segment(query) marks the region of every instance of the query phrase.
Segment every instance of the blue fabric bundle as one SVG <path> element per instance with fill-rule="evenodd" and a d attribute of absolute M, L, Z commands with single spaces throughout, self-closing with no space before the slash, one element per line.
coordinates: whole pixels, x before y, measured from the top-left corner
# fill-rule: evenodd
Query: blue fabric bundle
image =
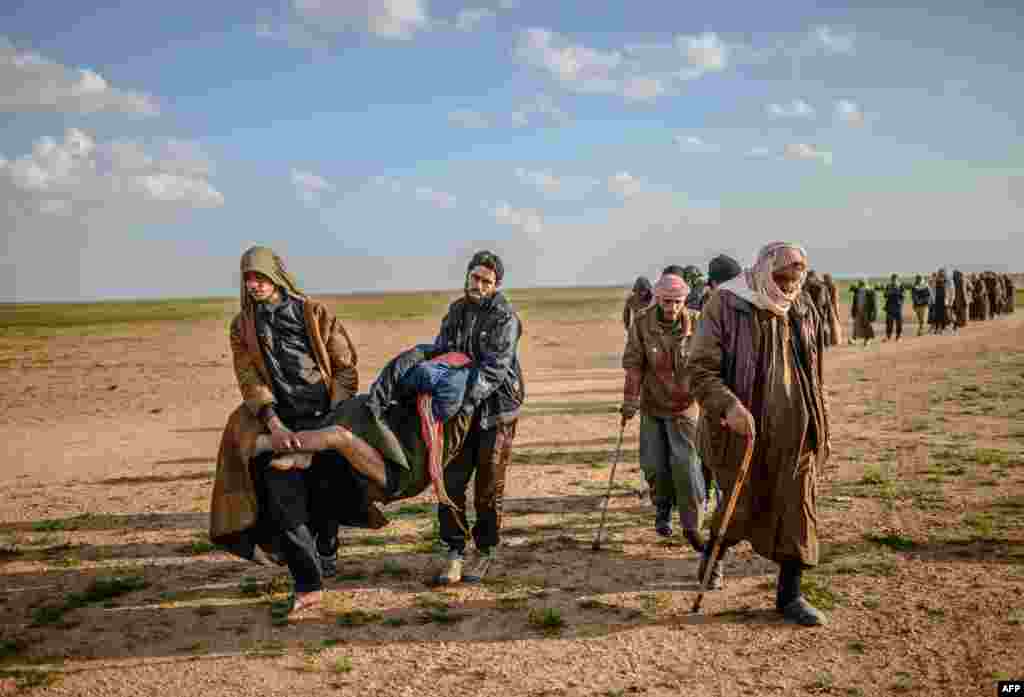
<path fill-rule="evenodd" d="M 443 423 L 456 414 L 462 406 L 471 370 L 470 368 L 455 368 L 442 364 L 423 361 L 404 372 L 398 384 L 403 391 L 419 393 L 430 393 L 432 397 L 432 412 L 437 421 Z"/>

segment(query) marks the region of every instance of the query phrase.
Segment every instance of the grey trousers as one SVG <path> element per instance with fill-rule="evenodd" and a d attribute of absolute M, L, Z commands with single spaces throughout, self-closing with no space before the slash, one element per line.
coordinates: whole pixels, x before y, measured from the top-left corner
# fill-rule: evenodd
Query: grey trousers
<path fill-rule="evenodd" d="M 696 422 L 688 417 L 656 417 L 641 413 L 639 452 L 640 466 L 651 489 L 654 501 L 672 502 L 679 508 L 680 522 L 684 529 L 700 530 L 708 495 L 708 484 L 697 447 Z"/>

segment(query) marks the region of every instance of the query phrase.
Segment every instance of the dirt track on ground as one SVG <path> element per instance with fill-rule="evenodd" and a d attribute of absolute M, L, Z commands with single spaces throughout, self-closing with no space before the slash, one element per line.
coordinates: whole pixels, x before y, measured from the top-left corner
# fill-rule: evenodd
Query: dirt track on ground
<path fill-rule="evenodd" d="M 897 344 L 836 348 L 826 357 L 836 455 L 819 491 L 824 564 L 809 577 L 810 593 L 829 610 L 831 625 L 811 631 L 780 623 L 773 610 L 774 566 L 741 547 L 727 565 L 727 588 L 706 597 L 704 614 L 691 616 L 696 558 L 677 538 L 666 543 L 653 533 L 650 504 L 638 498 L 636 422 L 629 427 L 609 516 L 610 541 L 600 554 L 589 551 L 617 433 L 623 331 L 612 310 L 606 320 L 529 322 L 522 353 L 530 393 L 508 482 L 503 560 L 490 583 L 438 592 L 423 583 L 437 563 L 428 498 L 392 505 L 393 523 L 380 531 L 344 530 L 341 576 L 328 584 L 328 609 L 323 618 L 284 627 L 273 623 L 269 606 L 282 597 L 281 569 L 251 565 L 209 549 L 204 538 L 215 452 L 224 420 L 237 401 L 224 322 L 163 323 L 120 334 L 0 342 L 0 439 L 7 443 L 0 520 L 0 694 L 21 689 L 68 695 L 296 695 L 329 693 L 383 695 L 486 695 L 991 694 L 995 681 L 1024 674 L 1024 315 L 973 325 L 959 336 L 908 338 Z M 359 348 L 364 385 L 396 351 L 433 335 L 436 319 L 348 325 Z M 120 595 L 89 597 L 90 583 L 113 575 L 137 583 Z"/>

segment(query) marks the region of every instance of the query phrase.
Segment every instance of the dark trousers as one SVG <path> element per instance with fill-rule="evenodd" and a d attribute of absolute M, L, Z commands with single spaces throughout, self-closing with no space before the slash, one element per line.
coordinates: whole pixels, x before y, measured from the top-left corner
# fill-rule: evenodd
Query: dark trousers
<path fill-rule="evenodd" d="M 903 321 L 902 314 L 887 314 L 886 321 L 886 335 L 887 339 L 891 339 L 895 328 L 896 339 L 901 338 L 903 325 Z"/>
<path fill-rule="evenodd" d="M 470 478 L 474 476 L 474 504 L 476 520 L 471 531 L 477 550 L 487 550 L 496 547 L 500 541 L 501 519 L 507 467 L 510 461 L 517 422 L 513 421 L 487 430 L 480 429 L 478 422 L 474 423 L 459 454 L 445 469 L 444 476 L 445 487 L 457 510 L 441 505 L 438 509 L 441 541 L 453 551 L 464 552 L 466 545 L 465 529 L 468 525 L 466 514 L 466 491 Z"/>
<path fill-rule="evenodd" d="M 294 579 L 296 592 L 304 593 L 322 589 L 322 579 L 319 555 L 330 556 L 336 552 L 339 523 L 339 508 L 336 496 L 346 467 L 341 467 L 332 453 L 318 453 L 314 458 L 311 467 L 305 470 L 295 469 L 282 471 L 269 466 L 270 455 L 266 454 L 253 459 L 252 471 L 260 498 L 261 525 L 268 529 L 269 536 L 277 537 L 278 547 Z"/>

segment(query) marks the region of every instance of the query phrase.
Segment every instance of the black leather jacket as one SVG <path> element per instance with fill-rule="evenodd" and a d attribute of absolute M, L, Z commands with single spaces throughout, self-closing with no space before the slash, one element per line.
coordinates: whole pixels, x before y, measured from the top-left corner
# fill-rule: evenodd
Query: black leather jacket
<path fill-rule="evenodd" d="M 450 305 L 434 343 L 434 349 L 439 353 L 453 351 L 464 353 L 474 361 L 475 377 L 467 391 L 464 403 L 479 412 L 481 429 L 492 429 L 498 424 L 516 421 L 525 398 L 525 385 L 517 353 L 518 342 L 522 335 L 521 323 L 513 308 L 502 293 L 498 293 L 477 306 L 463 297 Z"/>

